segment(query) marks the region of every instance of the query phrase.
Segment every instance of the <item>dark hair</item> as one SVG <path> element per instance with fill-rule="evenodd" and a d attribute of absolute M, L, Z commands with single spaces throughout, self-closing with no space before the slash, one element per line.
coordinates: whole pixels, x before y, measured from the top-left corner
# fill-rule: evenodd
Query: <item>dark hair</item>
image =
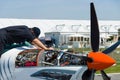
<path fill-rule="evenodd" d="M 37 37 L 39 36 L 41 32 L 39 28 L 35 27 L 32 28 L 32 29 L 36 38 Z"/>

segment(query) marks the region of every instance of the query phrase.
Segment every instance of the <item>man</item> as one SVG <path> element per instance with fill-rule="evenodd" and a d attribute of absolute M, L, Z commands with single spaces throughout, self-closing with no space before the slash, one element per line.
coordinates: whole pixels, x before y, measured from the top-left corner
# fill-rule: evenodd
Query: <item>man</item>
<path fill-rule="evenodd" d="M 21 26 L 11 26 L 4 28 L 0 29 L 0 56 L 1 56 L 3 52 L 6 45 L 9 44 L 18 43 L 18 44 L 22 43 L 26 41 L 31 42 L 29 43 L 33 44 L 39 48 L 46 50 L 53 50 L 53 48 L 48 48 L 43 44 L 42 43 L 38 38 L 38 37 L 40 33 L 40 29 L 36 27 L 30 28 L 28 28 L 28 27 L 24 25 L 19 25 Z"/>

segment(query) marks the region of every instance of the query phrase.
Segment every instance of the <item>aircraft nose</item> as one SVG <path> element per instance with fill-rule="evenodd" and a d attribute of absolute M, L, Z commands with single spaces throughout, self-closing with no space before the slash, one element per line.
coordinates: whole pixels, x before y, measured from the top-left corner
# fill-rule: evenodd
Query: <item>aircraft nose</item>
<path fill-rule="evenodd" d="M 114 59 L 107 55 L 101 52 L 91 52 L 88 54 L 88 58 L 89 57 L 93 59 L 93 62 L 87 62 L 88 68 L 91 69 L 99 70 L 103 70 L 111 66 L 117 62 L 114 60 Z"/>

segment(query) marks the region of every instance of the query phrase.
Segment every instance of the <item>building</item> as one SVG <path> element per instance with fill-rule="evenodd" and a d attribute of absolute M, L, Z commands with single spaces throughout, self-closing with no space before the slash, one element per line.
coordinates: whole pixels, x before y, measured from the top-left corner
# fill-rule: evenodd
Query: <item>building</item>
<path fill-rule="evenodd" d="M 90 41 L 89 37 L 90 31 L 90 21 L 88 20 L 52 20 L 36 19 L 13 19 L 1 18 L 0 21 L 0 28 L 6 27 L 9 26 L 22 25 L 26 25 L 30 27 L 36 27 L 36 26 L 40 28 L 42 33 L 41 34 L 39 37 L 50 36 L 56 39 L 56 45 L 61 46 L 68 47 L 66 48 L 71 47 L 89 47 L 89 45 L 88 45 Z M 117 41 L 118 39 L 118 32 L 120 28 L 120 21 L 104 20 L 99 20 L 100 37 L 100 42 L 102 47 L 102 44 L 104 44 L 103 46 L 112 44 L 113 43 Z M 107 41 L 112 35 L 112 41 L 111 39 L 108 43 Z"/>

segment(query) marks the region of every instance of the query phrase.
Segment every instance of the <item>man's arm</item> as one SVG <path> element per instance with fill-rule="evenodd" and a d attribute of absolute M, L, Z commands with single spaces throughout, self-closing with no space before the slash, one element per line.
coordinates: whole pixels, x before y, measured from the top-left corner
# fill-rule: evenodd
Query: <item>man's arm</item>
<path fill-rule="evenodd" d="M 47 48 L 39 39 L 35 38 L 32 42 L 32 44 L 36 45 L 40 48 L 41 48 L 45 50 L 53 50 L 53 48 Z"/>

